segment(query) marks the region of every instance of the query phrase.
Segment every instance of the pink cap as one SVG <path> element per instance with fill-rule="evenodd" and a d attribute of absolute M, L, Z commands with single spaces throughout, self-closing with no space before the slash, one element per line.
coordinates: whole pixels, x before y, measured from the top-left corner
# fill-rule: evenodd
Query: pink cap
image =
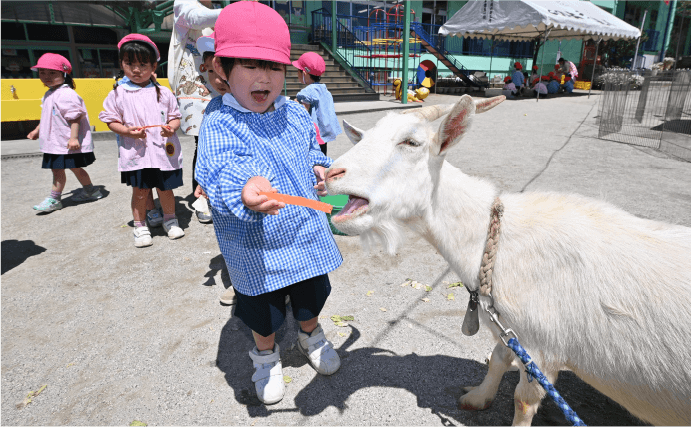
<path fill-rule="evenodd" d="M 325 72 L 325 62 L 322 57 L 318 53 L 314 52 L 307 52 L 300 56 L 300 57 L 297 61 L 293 61 L 292 65 L 300 70 L 304 71 L 311 75 L 320 76 Z"/>
<path fill-rule="evenodd" d="M 206 52 L 215 52 L 215 32 L 207 36 L 202 36 L 197 39 L 196 44 L 197 49 L 202 56 Z"/>
<path fill-rule="evenodd" d="M 286 64 L 290 64 L 290 51 L 291 47 L 289 30 L 287 24 L 279 14 L 270 7 L 254 1 L 239 1 L 225 7 L 218 16 L 215 26 L 215 55 L 223 57 L 242 58 L 262 60 Z"/>
<path fill-rule="evenodd" d="M 72 67 L 69 61 L 64 57 L 58 54 L 50 53 L 46 53 L 40 57 L 35 66 L 31 67 L 32 70 L 41 68 L 59 71 L 65 73 L 72 73 Z"/>
<path fill-rule="evenodd" d="M 122 38 L 118 44 L 118 48 L 119 50 L 124 43 L 136 41 L 145 43 L 151 46 L 154 50 L 157 57 L 156 60 L 157 62 L 160 61 L 160 53 L 155 43 L 151 39 L 144 35 L 135 33 L 132 33 Z"/>

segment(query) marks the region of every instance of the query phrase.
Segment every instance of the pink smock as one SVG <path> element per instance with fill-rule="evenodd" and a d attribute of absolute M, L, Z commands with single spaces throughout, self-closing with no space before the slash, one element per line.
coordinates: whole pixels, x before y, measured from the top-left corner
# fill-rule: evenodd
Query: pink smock
<path fill-rule="evenodd" d="M 99 115 L 99 119 L 105 123 L 119 122 L 126 126 L 146 126 L 167 124 L 170 120 L 177 119 L 181 117 L 176 98 L 168 88 L 160 87 L 160 101 L 157 101 L 156 87 L 152 84 L 142 88 L 129 82 L 118 86 L 116 90 L 110 91 L 103 105 L 104 110 Z M 118 135 L 119 163 L 117 169 L 121 172 L 152 168 L 167 171 L 181 169 L 183 160 L 181 146 L 176 134 L 168 138 L 161 136 L 161 127 L 146 128 L 146 140 L 138 140 L 134 138 Z"/>
<path fill-rule="evenodd" d="M 84 102 L 80 96 L 71 88 L 66 83 L 57 88 L 48 90 L 44 96 L 41 104 L 42 110 L 39 132 L 40 144 L 40 150 L 44 153 L 61 155 L 93 152 L 93 146 L 89 121 Z M 81 146 L 79 150 L 68 150 L 67 145 L 71 135 L 71 128 L 69 122 L 79 119 L 79 126 L 78 139 Z"/>

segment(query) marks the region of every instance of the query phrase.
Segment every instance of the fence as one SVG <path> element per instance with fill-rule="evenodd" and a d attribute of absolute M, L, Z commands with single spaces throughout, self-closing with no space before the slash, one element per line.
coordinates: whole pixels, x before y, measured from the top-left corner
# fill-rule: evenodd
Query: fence
<path fill-rule="evenodd" d="M 691 162 L 691 71 L 686 70 L 660 72 L 650 71 L 641 72 L 625 71 L 609 72 L 597 78 L 595 84 L 601 84 L 603 91 L 600 102 L 599 127 L 598 138 L 656 149 L 681 159 Z"/>

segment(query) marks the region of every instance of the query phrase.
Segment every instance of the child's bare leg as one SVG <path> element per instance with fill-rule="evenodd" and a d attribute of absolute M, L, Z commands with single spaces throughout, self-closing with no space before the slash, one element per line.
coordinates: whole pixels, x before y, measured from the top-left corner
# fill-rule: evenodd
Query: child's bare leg
<path fill-rule="evenodd" d="M 146 205 L 146 210 L 149 211 L 155 209 L 154 198 L 153 194 L 153 190 L 151 190 L 147 198 Z M 160 198 L 160 190 L 156 189 L 159 193 L 159 200 Z"/>
<path fill-rule="evenodd" d="M 70 170 L 72 171 L 82 186 L 87 186 L 92 184 L 89 174 L 82 168 L 71 168 Z"/>
<path fill-rule="evenodd" d="M 266 337 L 260 335 L 254 331 L 252 331 L 256 346 L 258 351 L 270 350 L 274 350 L 275 336 L 275 332 Z"/>
<path fill-rule="evenodd" d="M 164 213 L 164 215 L 175 215 L 175 201 L 174 197 L 173 190 L 163 190 L 157 189 L 159 200 Z"/>
<path fill-rule="evenodd" d="M 66 182 L 66 175 L 64 169 L 52 169 L 53 177 L 53 181 L 52 190 L 53 192 L 62 193 L 64 189 Z"/>
<path fill-rule="evenodd" d="M 135 222 L 144 222 L 146 215 L 146 203 L 150 192 L 151 194 L 151 189 L 144 189 L 136 187 L 133 187 L 133 193 L 131 205 Z"/>
<path fill-rule="evenodd" d="M 307 321 L 300 321 L 300 326 L 303 332 L 310 333 L 317 327 L 318 321 L 318 317 L 313 318 Z"/>

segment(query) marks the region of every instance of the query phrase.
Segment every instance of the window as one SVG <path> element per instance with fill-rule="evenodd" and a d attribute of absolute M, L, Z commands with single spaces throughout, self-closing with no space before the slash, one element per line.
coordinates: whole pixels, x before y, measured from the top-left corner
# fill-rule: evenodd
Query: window
<path fill-rule="evenodd" d="M 2 47 L 1 67 L 1 76 L 3 79 L 8 78 L 32 78 L 33 76 L 30 67 L 35 64 L 30 64 L 28 49 L 19 49 Z M 5 24 L 3 24 L 3 32 L 4 30 Z"/>
<path fill-rule="evenodd" d="M 94 27 L 86 27 L 74 26 L 72 29 L 75 43 L 101 44 L 112 45 L 116 45 L 118 42 L 117 33 L 113 30 L 108 28 Z"/>
<path fill-rule="evenodd" d="M 29 40 L 42 41 L 69 42 L 68 30 L 67 26 L 59 25 L 33 24 L 26 24 Z"/>
<path fill-rule="evenodd" d="M 2 40 L 18 40 L 25 41 L 26 37 L 24 29 L 24 25 L 20 23 L 3 22 L 1 28 Z"/>

